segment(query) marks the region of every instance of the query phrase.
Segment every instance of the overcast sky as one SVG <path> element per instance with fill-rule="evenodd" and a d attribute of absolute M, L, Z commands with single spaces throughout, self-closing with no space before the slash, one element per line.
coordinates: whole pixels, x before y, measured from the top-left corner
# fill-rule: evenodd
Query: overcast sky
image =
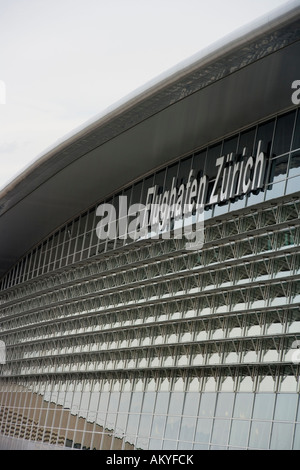
<path fill-rule="evenodd" d="M 125 96 L 180 62 L 260 16 L 288 2 L 287 0 L 0 0 L 0 85 L 5 84 L 6 94 L 5 104 L 0 103 L 0 189 L 45 151 L 48 147 Z"/>

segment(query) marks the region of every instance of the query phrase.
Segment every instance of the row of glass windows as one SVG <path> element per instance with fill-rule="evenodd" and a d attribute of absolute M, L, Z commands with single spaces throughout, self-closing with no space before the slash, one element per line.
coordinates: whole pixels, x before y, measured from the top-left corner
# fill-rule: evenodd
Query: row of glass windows
<path fill-rule="evenodd" d="M 45 438 L 50 433 L 75 437 L 73 444 L 77 447 L 82 447 L 96 435 L 100 436 L 100 446 L 105 447 L 104 436 L 110 435 L 117 439 L 121 439 L 137 448 L 150 449 L 190 449 L 202 448 L 193 444 L 203 444 L 203 448 L 209 448 L 210 445 L 268 449 L 300 449 L 300 421 L 299 394 L 291 393 L 235 393 L 155 392 L 120 392 L 106 393 L 69 392 L 52 394 L 51 401 L 42 400 L 40 394 L 20 393 L 2 395 L 1 399 L 3 413 L 1 427 L 6 435 L 13 435 L 16 430 L 12 415 L 33 417 L 28 422 L 26 433 L 33 437 L 33 427 L 37 422 L 43 429 Z M 65 407 L 71 407 L 72 419 L 66 415 L 66 409 L 53 405 L 64 401 Z M 73 436 L 77 429 L 77 437 Z"/>
<path fill-rule="evenodd" d="M 137 183 L 104 202 L 113 203 L 118 210 L 118 199 L 120 195 L 128 196 L 128 204 L 141 203 L 145 204 L 147 192 L 150 187 L 156 185 L 160 188 L 171 188 L 173 178 L 177 179 L 177 184 L 186 184 L 190 170 L 194 169 L 196 175 L 207 174 L 211 180 L 208 191 L 212 190 L 217 173 L 216 158 L 221 155 L 227 155 L 231 153 L 241 155 L 244 149 L 247 148 L 247 155 L 255 155 L 260 141 L 262 145 L 261 149 L 269 158 L 265 189 L 258 194 L 250 193 L 233 201 L 213 207 L 207 206 L 207 217 L 211 217 L 262 202 L 277 197 L 297 192 L 299 188 L 300 174 L 300 113 L 298 109 L 235 135 L 217 144 L 195 153 Z M 118 240 L 100 243 L 95 230 L 97 222 L 96 211 L 97 205 L 55 233 L 21 260 L 2 280 L 1 288 L 4 289 L 37 276 L 88 258 L 102 252 L 128 243 L 128 240 Z"/>

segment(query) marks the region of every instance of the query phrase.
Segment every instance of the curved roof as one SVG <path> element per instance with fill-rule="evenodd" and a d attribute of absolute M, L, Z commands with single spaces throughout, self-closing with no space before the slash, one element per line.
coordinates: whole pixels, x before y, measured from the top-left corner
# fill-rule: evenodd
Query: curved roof
<path fill-rule="evenodd" d="M 128 183 L 182 155 L 271 115 L 293 107 L 291 100 L 291 83 L 300 77 L 300 6 L 298 0 L 292 2 L 231 35 L 185 61 L 148 84 L 74 132 L 49 149 L 0 192 L 0 276 L 4 274 L 22 255 L 56 228 L 82 211 Z"/>

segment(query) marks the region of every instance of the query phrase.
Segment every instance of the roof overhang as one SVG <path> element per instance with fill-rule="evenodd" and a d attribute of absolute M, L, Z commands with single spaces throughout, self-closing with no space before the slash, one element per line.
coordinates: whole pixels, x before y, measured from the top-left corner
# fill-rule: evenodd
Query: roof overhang
<path fill-rule="evenodd" d="M 108 110 L 47 151 L 0 192 L 0 276 L 4 274 L 12 265 L 32 247 L 62 224 L 127 184 L 181 156 L 267 117 L 294 107 L 291 98 L 293 81 L 300 78 L 300 10 L 299 1 L 294 1 L 277 11 L 191 58 Z"/>

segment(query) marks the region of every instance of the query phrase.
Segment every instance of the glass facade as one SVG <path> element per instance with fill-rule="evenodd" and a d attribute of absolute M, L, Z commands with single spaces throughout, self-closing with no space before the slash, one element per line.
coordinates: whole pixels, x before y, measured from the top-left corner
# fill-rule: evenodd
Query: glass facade
<path fill-rule="evenodd" d="M 200 182 L 204 174 L 209 176 L 204 201 L 205 207 L 204 247 L 200 250 L 187 251 L 183 239 L 146 239 L 134 241 L 130 238 L 99 240 L 96 233 L 98 204 L 54 232 L 26 255 L 0 280 L 0 340 L 6 344 L 6 362 L 0 365 L 0 438 L 11 438 L 72 448 L 99 449 L 300 449 L 299 364 L 291 358 L 300 335 L 300 224 L 300 109 L 294 109 L 192 153 L 100 202 L 113 203 L 118 210 L 119 196 L 126 195 L 130 204 L 145 203 L 149 188 L 156 186 L 159 195 L 175 181 L 177 186 L 187 185 L 191 169 Z M 258 179 L 259 170 L 250 169 L 251 157 L 258 159 L 261 151 L 265 157 L 265 170 L 262 185 L 249 186 L 243 194 L 238 191 L 239 175 L 249 164 L 249 175 L 245 173 L 244 183 Z M 217 161 L 224 156 L 223 179 L 219 178 Z M 214 201 L 214 194 L 231 196 Z"/>

